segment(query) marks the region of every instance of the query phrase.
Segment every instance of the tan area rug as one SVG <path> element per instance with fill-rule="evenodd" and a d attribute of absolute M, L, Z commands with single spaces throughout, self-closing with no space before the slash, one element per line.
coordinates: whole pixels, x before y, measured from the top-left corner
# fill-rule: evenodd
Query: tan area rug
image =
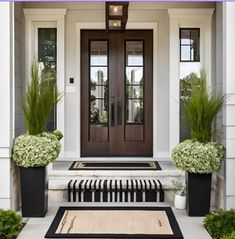
<path fill-rule="evenodd" d="M 64 234 L 71 233 L 99 234 L 161 234 L 173 234 L 167 215 L 165 211 L 136 211 L 120 210 L 122 211 L 112 210 L 96 211 L 92 210 L 82 211 L 66 210 L 55 233 L 60 233 Z"/>
<path fill-rule="evenodd" d="M 109 207 L 96 208 L 86 207 L 60 207 L 56 216 L 51 225 L 46 235 L 46 238 L 175 238 L 182 239 L 183 237 L 173 213 L 170 207 L 138 208 L 116 207 L 111 208 Z"/>

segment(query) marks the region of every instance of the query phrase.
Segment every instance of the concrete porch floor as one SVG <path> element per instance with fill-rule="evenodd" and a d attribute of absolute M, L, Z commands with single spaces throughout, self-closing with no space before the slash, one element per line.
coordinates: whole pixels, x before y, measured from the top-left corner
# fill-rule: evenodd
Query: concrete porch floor
<path fill-rule="evenodd" d="M 32 218 L 28 219 L 27 223 L 20 234 L 16 239 L 43 239 L 57 211 L 59 206 L 91 206 L 91 203 L 71 203 L 65 202 L 67 203 L 52 203 L 49 205 L 49 209 L 47 214 L 45 218 Z M 188 217 L 185 210 L 176 210 L 173 206 L 172 208 L 185 239 L 211 239 L 211 238 L 205 229 L 203 225 L 203 217 Z M 172 206 L 171 204 L 165 203 L 148 203 L 143 205 L 143 203 L 119 203 L 118 206 L 146 206 L 144 207 L 151 206 Z M 107 203 L 109 204 L 102 203 L 102 205 L 98 203 L 92 203 L 92 206 L 117 206 L 117 203 Z"/>

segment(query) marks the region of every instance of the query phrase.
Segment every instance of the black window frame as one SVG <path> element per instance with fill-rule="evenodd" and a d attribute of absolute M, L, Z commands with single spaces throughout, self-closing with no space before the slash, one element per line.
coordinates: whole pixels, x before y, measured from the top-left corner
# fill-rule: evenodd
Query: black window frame
<path fill-rule="evenodd" d="M 180 54 L 180 62 L 200 62 L 200 28 L 180 28 L 179 31 L 179 38 Z M 182 31 L 186 31 L 184 30 L 188 30 L 190 31 L 189 35 L 190 33 L 190 40 L 191 38 L 191 32 L 193 31 L 197 31 L 198 33 L 198 51 L 199 51 L 198 55 L 198 59 L 194 60 L 191 60 L 191 51 L 192 47 L 191 45 L 193 44 L 181 44 L 181 39 Z M 190 60 L 182 60 L 181 47 L 184 46 L 190 46 Z"/>

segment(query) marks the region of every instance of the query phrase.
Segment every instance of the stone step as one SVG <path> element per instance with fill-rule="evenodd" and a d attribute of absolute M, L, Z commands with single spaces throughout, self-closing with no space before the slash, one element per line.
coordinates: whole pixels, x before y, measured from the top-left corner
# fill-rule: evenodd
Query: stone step
<path fill-rule="evenodd" d="M 172 180 L 184 180 L 184 172 L 177 169 L 173 166 L 171 162 L 158 162 L 163 170 L 68 170 L 68 169 L 72 162 L 57 162 L 53 166 L 53 170 L 49 170 L 49 200 L 53 202 L 63 202 L 68 201 L 68 196 L 67 189 L 69 181 L 78 179 L 82 180 L 93 179 L 117 179 L 121 180 L 130 179 L 138 180 L 147 179 L 157 179 L 161 181 L 163 188 L 165 192 L 165 202 L 173 202 L 174 194 L 172 188 Z"/>

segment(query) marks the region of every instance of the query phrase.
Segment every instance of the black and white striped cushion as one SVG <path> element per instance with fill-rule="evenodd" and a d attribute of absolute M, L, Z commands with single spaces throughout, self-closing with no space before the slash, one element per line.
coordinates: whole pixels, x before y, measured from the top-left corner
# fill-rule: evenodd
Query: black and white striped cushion
<path fill-rule="evenodd" d="M 70 180 L 68 184 L 68 201 L 79 202 L 154 202 L 158 201 L 163 202 L 164 200 L 164 193 L 161 182 L 158 180 L 151 179 L 127 180 L 122 180 L 118 179 L 114 180 L 100 179 L 88 179 L 84 180 Z"/>

